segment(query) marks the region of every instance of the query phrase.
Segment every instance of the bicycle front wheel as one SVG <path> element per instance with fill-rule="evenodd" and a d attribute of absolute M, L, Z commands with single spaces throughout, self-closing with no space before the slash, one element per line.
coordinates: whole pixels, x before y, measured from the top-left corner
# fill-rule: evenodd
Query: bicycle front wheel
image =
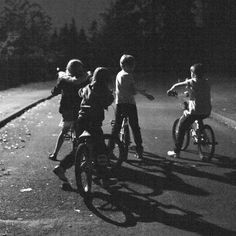
<path fill-rule="evenodd" d="M 179 118 L 175 120 L 173 124 L 172 131 L 172 137 L 175 144 L 177 141 L 178 132 L 179 126 Z M 189 145 L 190 141 L 190 135 L 189 130 L 187 130 L 184 137 L 183 143 L 181 149 L 183 151 L 187 149 Z"/>
<path fill-rule="evenodd" d="M 75 175 L 77 188 L 79 192 L 82 197 L 87 197 L 90 195 L 92 188 L 92 163 L 89 156 L 89 152 L 88 148 L 85 143 L 80 143 L 76 151 L 75 158 Z"/>
<path fill-rule="evenodd" d="M 124 155 L 124 148 L 120 140 L 119 139 L 114 137 L 110 134 L 104 134 L 104 141 L 106 145 L 107 149 L 109 165 L 113 170 L 119 168 L 124 160 L 125 160 Z"/>
<path fill-rule="evenodd" d="M 212 128 L 208 125 L 204 125 L 200 132 L 198 140 L 198 147 L 200 158 L 205 161 L 210 161 L 212 158 L 214 154 L 215 150 L 215 136 Z"/>

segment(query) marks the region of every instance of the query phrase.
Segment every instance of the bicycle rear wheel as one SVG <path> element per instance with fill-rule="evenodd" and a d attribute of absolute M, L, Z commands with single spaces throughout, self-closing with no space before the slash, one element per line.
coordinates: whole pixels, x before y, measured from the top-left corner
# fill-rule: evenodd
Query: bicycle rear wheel
<path fill-rule="evenodd" d="M 75 175 L 77 188 L 79 192 L 82 197 L 88 197 L 90 194 L 92 190 L 92 163 L 89 156 L 89 152 L 88 148 L 85 143 L 80 143 L 76 151 L 75 158 Z"/>
<path fill-rule="evenodd" d="M 173 124 L 172 131 L 172 137 L 175 144 L 177 141 L 178 132 L 179 124 L 179 118 L 175 120 Z M 189 131 L 190 130 L 186 131 L 183 142 L 181 150 L 183 151 L 187 149 L 189 145 L 190 141 L 190 135 Z"/>
<path fill-rule="evenodd" d="M 200 158 L 205 161 L 210 161 L 212 158 L 214 154 L 215 150 L 215 136 L 212 128 L 208 125 L 204 125 L 200 132 L 198 140 L 198 147 Z"/>
<path fill-rule="evenodd" d="M 119 168 L 124 160 L 125 160 L 124 155 L 124 148 L 120 140 L 119 139 L 114 137 L 110 134 L 104 134 L 104 141 L 106 145 L 107 149 L 108 159 L 110 168 L 113 170 Z"/>

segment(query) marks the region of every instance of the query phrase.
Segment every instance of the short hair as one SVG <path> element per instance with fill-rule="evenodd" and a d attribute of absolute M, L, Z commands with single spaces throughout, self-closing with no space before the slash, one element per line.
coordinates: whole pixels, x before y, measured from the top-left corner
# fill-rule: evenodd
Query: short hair
<path fill-rule="evenodd" d="M 134 67 L 135 65 L 135 58 L 131 55 L 124 54 L 120 59 L 120 65 L 123 66 Z"/>
<path fill-rule="evenodd" d="M 66 67 L 66 71 L 72 76 L 80 76 L 82 72 L 81 69 L 81 68 L 85 67 L 84 66 L 81 60 L 77 59 L 73 59 L 69 61 Z"/>
<path fill-rule="evenodd" d="M 190 67 L 190 71 L 194 73 L 197 77 L 202 77 L 205 73 L 206 71 L 204 65 L 201 63 L 197 63 L 195 64 Z"/>

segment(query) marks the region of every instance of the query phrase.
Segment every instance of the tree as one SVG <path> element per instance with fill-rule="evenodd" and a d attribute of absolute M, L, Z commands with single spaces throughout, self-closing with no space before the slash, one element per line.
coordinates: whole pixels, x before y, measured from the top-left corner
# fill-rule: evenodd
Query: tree
<path fill-rule="evenodd" d="M 162 65 L 167 68 L 171 68 L 176 71 L 182 69 L 180 68 L 186 69 L 186 65 L 188 66 L 196 59 L 193 57 L 198 57 L 199 44 L 195 43 L 196 35 L 196 25 L 194 20 L 194 16 L 192 12 L 193 2 L 188 0 L 166 0 L 164 3 L 165 11 L 164 20 L 163 35 L 163 39 L 162 43 L 163 47 L 163 60 L 166 65 Z"/>
<path fill-rule="evenodd" d="M 5 4 L 0 16 L 0 47 L 1 59 L 0 63 L 4 65 L 3 68 L 6 79 L 7 86 L 11 86 L 17 84 L 35 80 L 45 79 L 47 75 L 47 68 L 50 59 L 49 55 L 49 40 L 51 25 L 50 18 L 45 14 L 40 5 L 24 0 L 5 0 Z M 11 68 L 7 67 L 11 64 Z"/>
<path fill-rule="evenodd" d="M 40 5 L 34 3 L 30 3 L 26 0 L 5 0 L 5 5 L 0 17 L 1 35 L 1 39 L 2 41 L 6 40 L 9 34 L 17 35 L 17 40 L 14 41 L 14 47 L 16 47 L 16 51 L 19 55 L 26 54 L 34 54 L 42 51 L 46 51 L 48 44 L 49 34 L 51 27 L 51 23 L 50 19 L 43 11 Z"/>

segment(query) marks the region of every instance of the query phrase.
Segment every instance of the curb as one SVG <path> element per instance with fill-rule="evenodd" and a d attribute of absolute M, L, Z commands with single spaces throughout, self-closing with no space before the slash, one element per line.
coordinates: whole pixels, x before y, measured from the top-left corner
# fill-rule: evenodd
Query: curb
<path fill-rule="evenodd" d="M 211 112 L 211 118 L 217 121 L 222 123 L 231 128 L 236 129 L 236 121 L 221 115 L 215 112 Z"/>
<path fill-rule="evenodd" d="M 53 97 L 55 96 L 53 95 L 51 95 L 45 98 L 43 98 L 35 102 L 34 102 L 27 106 L 10 115 L 6 118 L 0 121 L 0 128 L 4 127 L 7 123 L 18 117 L 28 110 L 37 105 L 40 103 L 41 103 L 52 98 Z"/>

